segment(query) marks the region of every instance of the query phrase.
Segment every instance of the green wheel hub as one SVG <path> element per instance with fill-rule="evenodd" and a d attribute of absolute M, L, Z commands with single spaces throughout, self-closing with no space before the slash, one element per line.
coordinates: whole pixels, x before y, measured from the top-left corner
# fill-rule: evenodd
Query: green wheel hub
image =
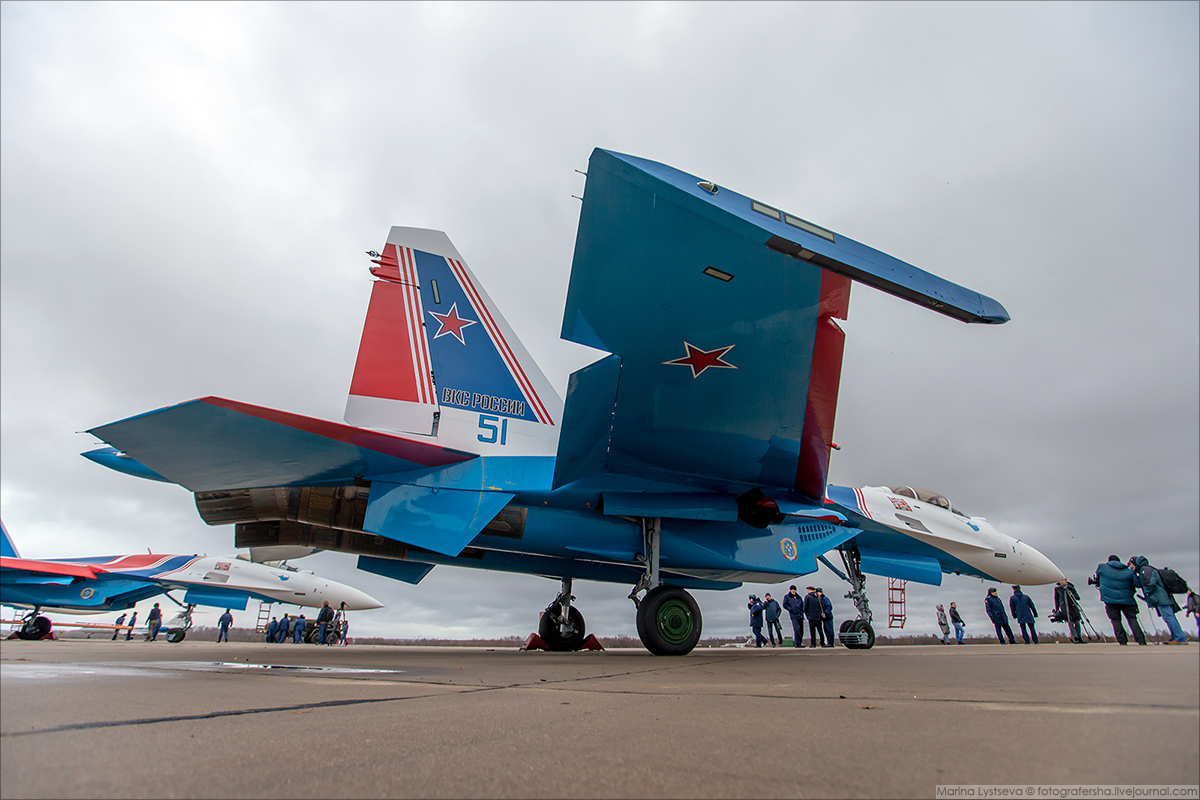
<path fill-rule="evenodd" d="M 695 622 L 689 606 L 681 600 L 676 598 L 672 598 L 665 601 L 659 608 L 655 616 L 655 625 L 663 640 L 674 645 L 679 645 L 687 641 L 692 634 Z"/>

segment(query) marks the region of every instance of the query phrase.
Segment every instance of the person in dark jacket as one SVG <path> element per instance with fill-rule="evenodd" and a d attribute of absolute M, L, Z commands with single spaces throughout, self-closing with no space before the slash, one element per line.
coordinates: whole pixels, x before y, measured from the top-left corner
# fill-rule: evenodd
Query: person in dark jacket
<path fill-rule="evenodd" d="M 280 620 L 275 641 L 277 643 L 282 643 L 287 640 L 291 626 L 294 621 L 286 612 Z"/>
<path fill-rule="evenodd" d="M 1185 616 L 1192 615 L 1197 625 L 1198 638 L 1200 638 L 1200 596 L 1193 591 L 1189 591 L 1186 600 Z"/>
<path fill-rule="evenodd" d="M 295 621 L 292 626 L 293 634 L 293 643 L 302 643 L 307 626 L 307 621 L 304 615 L 302 613 Z"/>
<path fill-rule="evenodd" d="M 1115 555 L 1110 555 L 1106 563 L 1098 565 L 1095 577 L 1090 581 L 1097 585 L 1101 598 L 1119 644 L 1128 645 L 1128 637 L 1121 622 L 1122 614 L 1128 622 L 1135 641 L 1140 645 L 1146 645 L 1146 639 L 1137 619 L 1139 611 L 1135 601 L 1135 573 Z"/>
<path fill-rule="evenodd" d="M 824 647 L 834 647 L 835 642 L 833 624 L 833 606 L 831 601 L 823 592 L 823 588 L 817 587 L 815 591 L 821 602 L 822 612 L 822 627 L 824 634 Z"/>
<path fill-rule="evenodd" d="M 748 607 L 750 612 L 750 623 L 755 639 L 755 647 L 759 648 L 766 644 L 767 640 L 762 635 L 764 604 L 756 595 L 749 595 Z"/>
<path fill-rule="evenodd" d="M 266 642 L 273 642 L 277 634 L 278 628 L 279 626 L 277 618 L 273 617 L 267 627 L 266 636 Z"/>
<path fill-rule="evenodd" d="M 821 622 L 823 613 L 821 602 L 815 587 L 806 587 L 806 594 L 803 601 L 803 608 L 810 627 L 810 643 L 811 647 L 818 647 L 818 637 L 820 638 L 820 646 L 825 646 L 825 632 Z"/>
<path fill-rule="evenodd" d="M 1034 645 L 1039 643 L 1035 625 L 1035 620 L 1038 615 L 1036 608 L 1031 598 L 1022 592 L 1020 586 L 1013 586 L 1013 592 L 1010 598 L 1009 606 L 1013 619 L 1019 623 L 1024 643 L 1030 645 L 1031 638 Z"/>
<path fill-rule="evenodd" d="M 1067 623 L 1072 642 L 1077 643 L 1084 643 L 1080 626 L 1082 615 L 1082 611 L 1078 592 L 1073 584 L 1065 578 L 1057 582 L 1054 591 L 1054 599 L 1055 603 L 1054 612 L 1055 621 Z"/>
<path fill-rule="evenodd" d="M 789 591 L 783 602 L 783 608 L 788 611 L 793 629 L 793 646 L 800 649 L 804 646 L 802 642 L 803 637 L 804 623 L 803 598 L 798 594 L 796 585 L 789 586 Z"/>
<path fill-rule="evenodd" d="M 125 641 L 131 640 L 132 635 L 134 628 L 136 625 L 137 615 L 137 611 L 135 610 L 130 618 L 128 623 L 129 627 L 126 632 Z"/>
<path fill-rule="evenodd" d="M 228 607 L 223 614 L 219 618 L 219 632 L 217 642 L 219 643 L 223 641 L 228 643 L 228 631 L 233 622 L 233 618 L 231 614 L 231 610 Z"/>
<path fill-rule="evenodd" d="M 965 632 L 965 623 L 957 609 L 955 602 L 950 603 L 949 613 L 950 621 L 954 628 L 956 639 L 956 643 L 962 645 Z"/>
<path fill-rule="evenodd" d="M 116 641 L 120 632 L 120 626 L 122 626 L 126 618 L 126 614 L 122 613 L 115 622 L 115 626 L 117 626 L 113 633 L 112 640 Z"/>
<path fill-rule="evenodd" d="M 782 628 L 780 624 L 781 608 L 778 602 L 776 602 L 769 593 L 765 595 L 764 608 L 764 615 L 771 647 L 775 647 L 783 644 Z"/>
<path fill-rule="evenodd" d="M 1134 556 L 1128 564 L 1135 570 L 1135 585 L 1143 590 L 1143 599 L 1149 607 L 1154 608 L 1165 622 L 1171 634 L 1171 640 L 1163 644 L 1189 644 L 1175 613 L 1180 610 L 1172 595 L 1167 591 L 1157 571 L 1144 556 Z"/>
<path fill-rule="evenodd" d="M 155 641 L 162 623 L 162 612 L 158 603 L 154 603 L 147 618 L 147 632 L 149 641 Z"/>
<path fill-rule="evenodd" d="M 326 599 L 317 617 L 318 629 L 318 644 L 326 644 L 326 638 L 330 623 L 333 621 L 334 613 Z"/>
<path fill-rule="evenodd" d="M 1008 638 L 1008 643 L 1015 644 L 1015 638 L 1010 626 L 1003 602 L 999 598 L 997 589 L 993 587 L 988 590 L 985 602 L 985 608 L 995 627 L 996 634 L 1001 644 L 1005 644 L 1004 633 Z"/>

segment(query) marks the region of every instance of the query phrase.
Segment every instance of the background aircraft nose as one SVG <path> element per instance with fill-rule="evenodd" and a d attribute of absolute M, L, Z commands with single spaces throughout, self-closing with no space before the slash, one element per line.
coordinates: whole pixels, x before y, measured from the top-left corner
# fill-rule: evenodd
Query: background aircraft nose
<path fill-rule="evenodd" d="M 329 581 L 323 596 L 335 610 L 344 602 L 348 610 L 364 610 L 383 607 L 383 604 L 364 592 L 349 586 L 335 582 Z"/>
<path fill-rule="evenodd" d="M 1056 582 L 1066 577 L 1060 569 L 1047 557 L 1036 549 L 1025 544 L 1024 549 L 1025 562 L 1023 570 L 1026 576 L 1024 580 L 1030 584 L 1047 584 Z"/>

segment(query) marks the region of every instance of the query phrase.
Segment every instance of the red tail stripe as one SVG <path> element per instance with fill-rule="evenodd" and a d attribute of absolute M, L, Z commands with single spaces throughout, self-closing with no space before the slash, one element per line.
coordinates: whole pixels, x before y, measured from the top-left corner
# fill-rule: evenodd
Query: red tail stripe
<path fill-rule="evenodd" d="M 496 345 L 503 359 L 520 386 L 530 400 L 535 413 L 541 422 L 552 425 L 554 424 L 548 412 L 540 399 L 492 317 L 487 307 L 471 282 L 461 263 L 451 259 L 446 260 L 459 280 Z"/>
<path fill-rule="evenodd" d="M 408 322 L 411 346 L 411 356 L 419 374 L 416 377 L 422 402 L 437 405 L 431 378 L 430 358 L 423 324 L 423 311 L 421 307 L 415 263 L 415 257 L 411 248 L 401 248 L 401 267 L 405 280 L 404 294 L 408 308 Z"/>

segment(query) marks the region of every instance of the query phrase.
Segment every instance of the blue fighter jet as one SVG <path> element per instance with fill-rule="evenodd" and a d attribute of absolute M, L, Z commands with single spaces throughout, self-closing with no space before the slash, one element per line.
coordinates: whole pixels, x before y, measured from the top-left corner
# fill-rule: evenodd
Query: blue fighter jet
<path fill-rule="evenodd" d="M 303 546 L 357 553 L 361 570 L 416 584 L 437 564 L 516 572 L 560 579 L 561 589 L 541 617 L 539 632 L 553 650 L 578 650 L 586 636 L 583 615 L 572 603 L 573 579 L 630 583 L 640 639 L 653 654 L 686 654 L 701 638 L 702 614 L 689 589 L 733 589 L 744 581 L 778 582 L 816 571 L 818 557 L 849 582 L 859 617 L 844 624 L 839 639 L 852 648 L 874 643 L 865 573 L 938 583 L 944 571 L 1035 585 L 1062 577 L 1046 556 L 956 509 L 939 494 L 905 487 L 852 489 L 826 486 L 845 335 L 835 320 L 846 318 L 851 282 L 857 281 L 966 323 L 999 324 L 1010 318 L 1001 304 L 786 211 L 662 164 L 597 148 L 590 158 L 561 336 L 608 354 L 571 375 L 562 401 L 443 232 L 393 227 L 380 254 L 369 250 L 375 279 L 342 425 L 215 397 L 202 398 L 91 429 L 109 445 L 83 455 L 129 474 L 177 483 L 194 493 L 199 515 L 210 524 L 234 524 L 237 546 Z M 841 571 L 824 557 L 836 549 Z"/>

